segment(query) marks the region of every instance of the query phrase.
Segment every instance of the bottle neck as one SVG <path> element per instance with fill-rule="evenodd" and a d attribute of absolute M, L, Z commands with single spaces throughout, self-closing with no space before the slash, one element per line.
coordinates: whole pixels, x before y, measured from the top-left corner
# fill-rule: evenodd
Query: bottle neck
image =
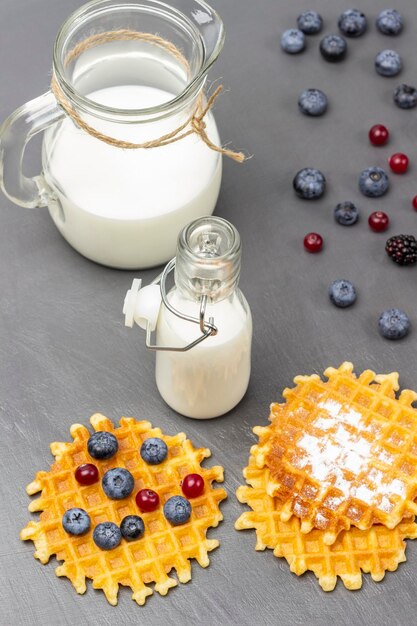
<path fill-rule="evenodd" d="M 184 297 L 198 302 L 204 295 L 210 304 L 223 300 L 231 295 L 238 286 L 241 262 L 241 245 L 239 233 L 231 224 L 222 218 L 214 217 L 207 217 L 196 220 L 183 229 L 179 235 L 175 271 L 175 280 L 176 286 Z"/>

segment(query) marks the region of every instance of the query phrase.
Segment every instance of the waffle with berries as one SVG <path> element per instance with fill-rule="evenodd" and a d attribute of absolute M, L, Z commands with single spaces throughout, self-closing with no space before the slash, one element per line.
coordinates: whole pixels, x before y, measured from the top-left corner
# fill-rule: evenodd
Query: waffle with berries
<path fill-rule="evenodd" d="M 20 534 L 22 540 L 33 540 L 36 550 L 34 556 L 45 564 L 53 554 L 61 563 L 56 570 L 56 574 L 70 579 L 77 592 L 83 594 L 86 590 L 86 579 L 91 579 L 93 588 L 103 590 L 110 604 L 117 604 L 119 584 L 130 587 L 135 601 L 141 606 L 154 591 L 149 585 L 154 582 L 154 590 L 163 596 L 180 582 L 185 583 L 191 579 L 190 559 L 195 558 L 203 568 L 209 565 L 208 553 L 219 545 L 218 540 L 206 538 L 207 529 L 217 526 L 223 518 L 218 505 L 227 495 L 222 488 L 213 489 L 212 482 L 223 482 L 223 468 L 219 466 L 204 468 L 199 464 L 211 454 L 207 448 L 194 448 L 183 432 L 171 437 L 166 435 L 146 421 L 138 421 L 132 418 L 121 418 L 119 428 L 103 415 L 95 414 L 90 421 L 95 431 L 108 431 L 116 437 L 119 449 L 111 459 L 97 461 L 91 458 L 86 447 L 91 434 L 87 428 L 76 423 L 70 430 L 74 441 L 70 443 L 51 443 L 51 450 L 55 460 L 49 471 L 38 472 L 35 479 L 27 488 L 28 495 L 40 493 L 40 497 L 29 504 L 30 512 L 41 511 L 39 521 L 30 521 Z M 142 537 L 132 541 L 122 540 L 118 546 L 110 550 L 100 549 L 93 540 L 93 530 L 99 523 L 112 522 L 117 525 L 128 515 L 139 515 L 143 520 L 145 529 Z M 173 496 L 182 495 L 181 482 L 189 474 L 199 474 L 204 480 L 204 489 L 201 496 L 190 498 L 192 510 L 188 522 L 178 525 L 171 524 L 164 515 L 164 503 Z M 126 468 L 134 477 L 134 490 L 127 498 L 117 500 L 109 498 L 103 490 L 101 479 L 106 471 L 115 467 Z M 71 536 L 64 530 L 62 522 L 64 513 L 75 507 L 83 508 L 91 519 L 91 528 L 82 536 Z M 167 459 L 158 464 L 146 463 L 139 452 L 143 442 L 152 436 L 162 439 L 168 447 Z M 134 496 L 141 489 L 151 489 L 159 495 L 160 506 L 151 512 L 139 512 Z M 93 463 L 98 467 L 99 481 L 89 485 L 80 485 L 74 474 L 80 465 Z M 172 570 L 176 571 L 178 580 L 169 574 Z"/>

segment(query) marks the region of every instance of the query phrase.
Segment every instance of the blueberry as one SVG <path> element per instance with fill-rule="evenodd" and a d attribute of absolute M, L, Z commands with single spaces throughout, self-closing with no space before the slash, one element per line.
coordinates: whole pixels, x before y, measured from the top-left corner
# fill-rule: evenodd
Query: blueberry
<path fill-rule="evenodd" d="M 400 34 L 403 28 L 404 23 L 403 18 L 397 10 L 393 9 L 388 9 L 381 12 L 378 16 L 376 20 L 376 26 L 379 31 L 383 34 L 388 35 L 395 36 Z"/>
<path fill-rule="evenodd" d="M 289 29 L 284 32 L 281 37 L 281 46 L 284 51 L 290 54 L 295 54 L 300 52 L 304 50 L 305 46 L 305 38 L 304 34 L 301 30 L 295 29 Z"/>
<path fill-rule="evenodd" d="M 111 433 L 104 431 L 97 431 L 88 439 L 87 446 L 89 455 L 94 458 L 100 460 L 105 460 L 114 456 L 118 450 L 118 443 L 116 437 Z"/>
<path fill-rule="evenodd" d="M 336 62 L 340 61 L 345 58 L 347 50 L 347 44 L 346 40 L 342 36 L 331 34 L 326 36 L 321 40 L 319 48 L 320 52 L 324 59 L 330 62 Z"/>
<path fill-rule="evenodd" d="M 180 525 L 185 523 L 189 520 L 191 513 L 191 505 L 189 501 L 185 498 L 181 496 L 172 496 L 165 503 L 163 508 L 164 514 L 167 520 L 173 525 Z"/>
<path fill-rule="evenodd" d="M 400 56 L 396 51 L 392 50 L 384 50 L 376 55 L 375 60 L 375 68 L 378 74 L 389 77 L 398 75 L 402 69 L 402 60 Z"/>
<path fill-rule="evenodd" d="M 336 205 L 334 210 L 334 214 L 336 221 L 340 224 L 345 226 L 349 226 L 354 224 L 358 221 L 359 217 L 359 212 L 356 206 L 350 201 L 345 201 Z"/>
<path fill-rule="evenodd" d="M 361 172 L 359 179 L 359 189 L 366 197 L 379 197 L 385 194 L 389 187 L 389 179 L 385 171 L 381 168 L 376 166 L 368 168 Z"/>
<path fill-rule="evenodd" d="M 347 280 L 340 279 L 334 281 L 329 288 L 329 295 L 330 299 L 337 307 L 344 308 L 350 306 L 355 302 L 356 298 L 356 290 L 352 283 Z"/>
<path fill-rule="evenodd" d="M 84 509 L 80 508 L 71 508 L 66 511 L 63 516 L 62 521 L 62 525 L 65 531 L 70 534 L 78 536 L 83 535 L 90 529 L 91 522 L 88 513 Z"/>
<path fill-rule="evenodd" d="M 311 116 L 321 116 L 326 112 L 328 103 L 327 97 L 323 91 L 316 89 L 307 89 L 301 93 L 298 100 L 298 104 L 300 111 L 306 115 Z"/>
<path fill-rule="evenodd" d="M 350 9 L 343 12 L 339 18 L 338 22 L 338 26 L 340 30 L 345 36 L 352 37 L 358 37 L 364 34 L 367 28 L 367 23 L 366 16 L 360 11 L 356 9 Z"/>
<path fill-rule="evenodd" d="M 316 34 L 320 32 L 323 25 L 323 21 L 321 16 L 316 11 L 310 10 L 299 15 L 297 19 L 297 25 L 299 30 L 306 34 Z"/>
<path fill-rule="evenodd" d="M 126 540 L 131 541 L 141 538 L 143 536 L 145 529 L 144 523 L 141 517 L 136 515 L 129 515 L 124 517 L 122 521 L 120 526 L 120 530 L 122 535 Z"/>
<path fill-rule="evenodd" d="M 408 334 L 410 327 L 410 320 L 404 311 L 396 308 L 392 308 L 382 312 L 379 318 L 378 325 L 379 331 L 382 336 L 388 339 L 400 339 L 404 337 Z"/>
<path fill-rule="evenodd" d="M 312 167 L 306 167 L 295 174 L 293 182 L 292 183 L 295 193 L 301 198 L 305 200 L 312 200 L 316 198 L 319 198 L 323 195 L 326 188 L 326 180 L 320 170 L 317 170 Z"/>
<path fill-rule="evenodd" d="M 417 90 L 412 86 L 404 84 L 400 84 L 395 90 L 393 95 L 395 104 L 399 107 L 403 109 L 410 109 L 416 107 L 417 103 Z"/>
<path fill-rule="evenodd" d="M 103 475 L 102 484 L 103 490 L 110 499 L 118 500 L 126 498 L 132 493 L 134 486 L 134 479 L 131 473 L 123 468 L 117 467 L 109 470 Z"/>
<path fill-rule="evenodd" d="M 153 465 L 159 464 L 163 462 L 166 458 L 168 453 L 168 448 L 166 444 L 162 439 L 155 437 L 149 438 L 144 441 L 140 449 L 140 454 L 143 460 L 147 463 Z"/>
<path fill-rule="evenodd" d="M 109 522 L 103 522 L 96 526 L 93 532 L 93 539 L 96 545 L 100 548 L 106 550 L 110 550 L 116 547 L 120 544 L 122 537 L 121 532 L 119 528 L 115 523 Z"/>

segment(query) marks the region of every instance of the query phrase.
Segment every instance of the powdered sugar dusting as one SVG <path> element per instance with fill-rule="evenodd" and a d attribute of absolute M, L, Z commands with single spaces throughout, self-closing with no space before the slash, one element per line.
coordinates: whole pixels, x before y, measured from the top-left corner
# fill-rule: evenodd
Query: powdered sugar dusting
<path fill-rule="evenodd" d="M 372 504 L 373 501 L 375 496 L 375 493 L 365 485 L 360 485 L 356 490 L 356 494 L 355 494 L 357 498 L 367 503 L 368 504 Z"/>
<path fill-rule="evenodd" d="M 331 486 L 341 491 L 344 497 L 339 501 L 353 497 L 386 512 L 390 512 L 394 506 L 391 497 L 406 497 L 405 484 L 397 478 L 392 479 L 385 473 L 372 467 L 372 460 L 376 458 L 388 463 L 392 458 L 378 443 L 371 434 L 371 429 L 365 422 L 363 415 L 348 405 L 343 405 L 331 398 L 318 403 L 319 411 L 316 420 L 311 423 L 312 431 L 306 433 L 297 441 L 296 446 L 301 454 L 295 456 L 294 463 L 300 468 L 309 467 L 309 474 L 320 483 L 322 493 Z M 329 503 L 333 510 L 337 502 Z"/>
<path fill-rule="evenodd" d="M 389 453 L 383 449 L 381 449 L 381 450 L 378 454 L 378 459 L 383 462 L 389 464 L 393 462 L 393 455 Z"/>
<path fill-rule="evenodd" d="M 330 496 L 325 499 L 325 500 L 323 504 L 325 507 L 331 510 L 336 510 L 342 502 L 343 498 L 340 497 Z"/>
<path fill-rule="evenodd" d="M 317 528 L 324 528 L 327 526 L 328 520 L 327 518 L 320 513 L 317 513 L 315 517 L 315 524 Z"/>
<path fill-rule="evenodd" d="M 347 412 L 341 411 L 342 405 L 338 402 L 332 399 L 328 399 L 318 404 L 318 407 L 327 411 L 331 417 L 338 417 L 338 422 L 344 422 L 353 426 L 358 427 L 363 419 L 362 413 L 356 411 L 350 407 Z"/>
<path fill-rule="evenodd" d="M 293 509 L 295 514 L 299 517 L 303 517 L 307 512 L 307 508 L 300 502 L 295 502 Z"/>
<path fill-rule="evenodd" d="M 320 417 L 316 420 L 315 425 L 315 427 L 319 428 L 321 430 L 327 430 L 331 428 L 334 424 L 334 420 L 322 417 Z"/>
<path fill-rule="evenodd" d="M 388 496 L 383 496 L 379 504 L 379 509 L 389 514 L 394 507 L 394 504 L 386 497 Z"/>
<path fill-rule="evenodd" d="M 405 497 L 405 486 L 403 482 L 398 479 L 395 479 L 390 482 L 390 489 L 392 493 L 401 496 L 401 497 Z"/>

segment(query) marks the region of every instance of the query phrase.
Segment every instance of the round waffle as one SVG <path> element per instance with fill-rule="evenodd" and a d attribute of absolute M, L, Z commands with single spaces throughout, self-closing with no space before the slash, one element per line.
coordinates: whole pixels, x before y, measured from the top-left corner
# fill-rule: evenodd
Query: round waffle
<path fill-rule="evenodd" d="M 350 530 L 342 531 L 332 546 L 324 544 L 324 532 L 316 529 L 306 534 L 301 532 L 301 521 L 293 515 L 289 521 L 282 521 L 281 516 L 283 506 L 278 498 L 269 496 L 266 491 L 269 479 L 269 470 L 265 467 L 261 469 L 256 467 L 253 454 L 244 473 L 249 486 L 240 486 L 237 491 L 238 500 L 249 505 L 253 511 L 243 513 L 235 523 L 236 530 L 255 529 L 257 538 L 256 550 L 273 549 L 275 556 L 285 558 L 290 566 L 290 570 L 298 576 L 309 570 L 314 573 L 324 591 L 332 591 L 336 585 L 338 575 L 349 590 L 359 589 L 362 585 L 362 571 L 370 573 L 374 581 L 382 581 L 386 571 L 397 570 L 398 564 L 406 560 L 405 553 L 406 545 L 404 539 L 417 537 L 417 524 L 410 520 L 403 520 L 398 526 L 391 530 L 380 524 L 375 524 L 370 530 L 360 530 L 352 526 Z"/>
<path fill-rule="evenodd" d="M 178 583 L 177 579 L 167 575 L 175 568 L 179 582 L 187 583 L 191 578 L 190 558 L 195 558 L 203 568 L 209 565 L 208 552 L 220 545 L 217 540 L 205 538 L 208 528 L 217 526 L 223 518 L 218 503 L 228 496 L 222 488 L 212 489 L 212 481 L 223 482 L 223 467 L 202 468 L 200 462 L 211 455 L 207 448 L 195 449 L 183 432 L 169 437 L 146 421 L 137 421 L 132 418 L 121 418 L 119 427 L 115 428 L 110 420 L 97 413 L 90 420 L 95 431 L 110 431 L 117 437 L 119 448 L 115 456 L 105 461 L 93 461 L 87 452 L 87 442 L 91 434 L 84 426 L 76 424 L 71 427 L 72 443 L 51 443 L 51 450 L 56 459 L 49 472 L 40 471 L 26 489 L 29 495 L 41 492 L 40 497 L 29 504 L 29 511 L 42 511 L 38 522 L 30 521 L 20 534 L 22 540 L 32 539 L 36 548 L 34 556 L 45 564 L 53 554 L 63 563 L 57 567 L 56 574 L 70 579 L 77 592 L 83 594 L 86 590 L 86 578 L 91 578 L 93 588 L 103 590 L 110 604 L 117 604 L 119 584 L 130 587 L 133 592 L 132 598 L 141 606 L 153 592 L 147 584 L 155 582 L 154 589 L 163 596 Z M 101 522 L 109 521 L 119 524 L 126 515 L 141 515 L 145 525 L 145 532 L 142 538 L 134 541 L 122 541 L 117 548 L 107 551 L 98 548 L 92 538 L 94 527 Z M 172 496 L 181 494 L 180 481 L 189 473 L 198 473 L 204 478 L 205 488 L 201 496 L 191 499 L 192 511 L 189 521 L 183 525 L 172 526 L 163 515 L 163 504 Z M 123 467 L 129 470 L 135 479 L 135 488 L 130 496 L 122 500 L 110 500 L 101 487 L 101 479 L 105 472 L 112 467 Z M 74 507 L 85 508 L 91 519 L 91 530 L 83 536 L 70 536 L 62 528 L 62 517 L 65 511 Z M 144 462 L 139 452 L 142 442 L 149 437 L 161 437 L 168 446 L 168 457 L 160 465 L 150 465 Z M 152 512 L 140 513 L 135 502 L 135 494 L 142 488 L 151 488 L 159 494 L 160 507 Z M 100 481 L 88 486 L 82 486 L 75 480 L 74 472 L 78 465 L 93 462 L 99 469 Z"/>
<path fill-rule="evenodd" d="M 393 529 L 403 518 L 417 513 L 417 507 L 414 501 L 417 495 L 417 412 L 411 405 L 417 396 L 414 391 L 404 390 L 397 400 L 395 393 L 398 389 L 398 374 L 378 375 L 368 369 L 356 378 L 352 363 L 344 363 L 339 369 L 329 368 L 324 372 L 329 381 L 323 382 L 319 376 L 299 376 L 294 379 L 297 387 L 283 391 L 286 404 L 271 404 L 271 427 L 258 430 L 260 441 L 255 453 L 255 463 L 258 468 L 269 467 L 267 493 L 278 498 L 283 504 L 280 515 L 283 521 L 287 521 L 294 515 L 301 519 L 301 533 L 309 533 L 314 527 L 324 531 L 324 543 L 332 545 L 340 531 L 353 525 L 364 531 L 377 522 Z"/>

